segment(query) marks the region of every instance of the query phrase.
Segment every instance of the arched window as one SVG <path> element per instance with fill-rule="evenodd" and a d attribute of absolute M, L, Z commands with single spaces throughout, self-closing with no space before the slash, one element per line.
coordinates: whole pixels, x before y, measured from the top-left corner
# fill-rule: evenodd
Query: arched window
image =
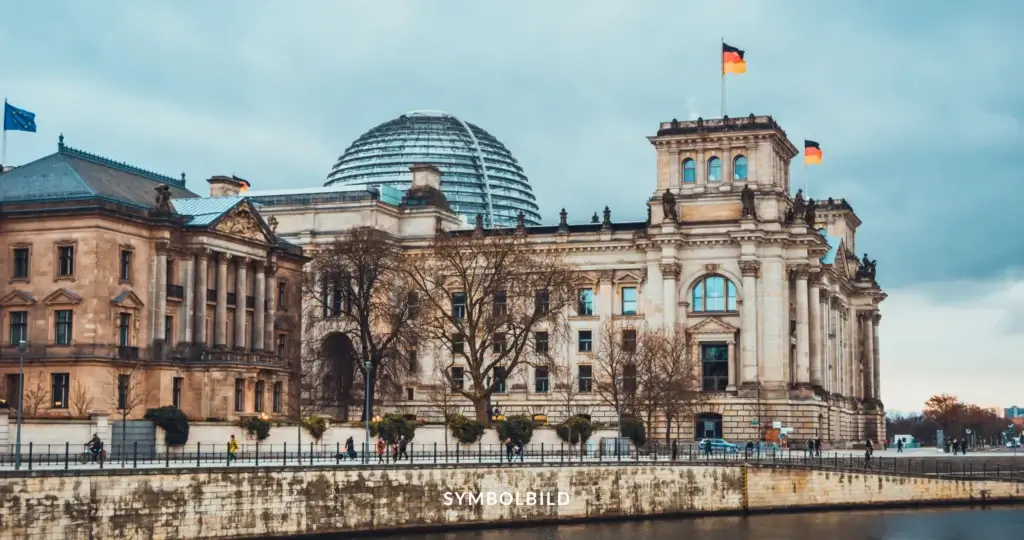
<path fill-rule="evenodd" d="M 712 157 L 708 162 L 708 174 L 707 178 L 708 182 L 720 182 L 722 179 L 722 173 L 721 171 L 722 163 L 719 157 Z"/>
<path fill-rule="evenodd" d="M 696 183 L 696 175 L 695 160 L 687 158 L 683 162 L 683 183 Z"/>
<path fill-rule="evenodd" d="M 692 297 L 692 312 L 721 312 L 737 310 L 737 291 L 735 285 L 729 280 L 724 277 L 716 275 L 710 275 L 697 282 L 693 288 Z"/>
<path fill-rule="evenodd" d="M 733 172 L 735 181 L 746 181 L 748 177 L 747 166 L 747 158 L 741 155 L 735 157 L 733 161 Z"/>

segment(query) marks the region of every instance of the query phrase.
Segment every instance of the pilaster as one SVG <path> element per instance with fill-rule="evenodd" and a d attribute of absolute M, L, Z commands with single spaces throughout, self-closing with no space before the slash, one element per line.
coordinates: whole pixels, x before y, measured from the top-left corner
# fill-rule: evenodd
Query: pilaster
<path fill-rule="evenodd" d="M 168 342 L 170 336 L 166 336 L 166 329 L 165 320 L 167 312 L 167 269 L 170 243 L 165 241 L 159 241 L 156 246 L 157 251 L 155 275 L 156 299 L 156 307 L 154 317 L 152 342 Z"/>
<path fill-rule="evenodd" d="M 680 265 L 676 263 L 661 263 L 659 266 L 663 281 L 664 326 L 669 332 L 674 329 L 677 322 L 676 318 L 678 311 L 678 289 L 677 284 L 681 269 Z"/>
<path fill-rule="evenodd" d="M 872 329 L 873 369 L 872 367 L 873 383 L 873 388 L 874 394 L 872 397 L 878 400 L 881 400 L 880 378 L 879 337 L 878 327 L 881 320 L 881 314 L 876 312 L 871 321 Z"/>
<path fill-rule="evenodd" d="M 823 326 L 822 321 L 822 305 L 820 283 L 820 273 L 812 273 L 810 277 L 808 294 L 809 310 L 809 338 L 810 382 L 811 386 L 821 387 L 823 382 L 822 377 L 823 372 L 822 365 L 823 356 L 822 349 Z"/>
<path fill-rule="evenodd" d="M 205 345 L 207 341 L 206 328 L 207 297 L 208 283 L 207 279 L 208 273 L 208 264 L 210 251 L 206 249 L 200 249 L 196 254 L 195 272 L 193 277 L 194 287 L 193 312 L 194 317 L 193 328 L 193 343 L 200 345 Z"/>
<path fill-rule="evenodd" d="M 217 261 L 218 265 L 217 270 L 217 299 L 215 311 L 215 335 L 214 346 L 218 348 L 227 348 L 227 305 L 228 283 L 228 266 L 231 255 L 223 252 L 218 254 Z"/>
<path fill-rule="evenodd" d="M 263 261 L 254 261 L 254 291 L 255 301 L 252 332 L 252 349 L 255 351 L 264 351 L 265 335 L 264 327 L 265 323 L 265 312 L 266 286 L 265 265 Z"/>
<path fill-rule="evenodd" d="M 793 380 L 796 384 L 805 386 L 810 384 L 809 337 L 809 307 L 808 266 L 803 264 L 791 266 L 791 272 L 795 281 L 796 335 L 796 347 L 795 372 Z"/>
<path fill-rule="evenodd" d="M 276 278 L 277 267 L 275 262 L 271 260 L 266 266 L 266 281 L 267 311 L 264 332 L 264 346 L 266 351 L 273 351 L 275 346 L 274 332 L 277 308 L 277 276 Z"/>
<path fill-rule="evenodd" d="M 758 381 L 758 346 L 757 337 L 758 333 L 757 284 L 761 264 L 755 260 L 740 260 L 739 265 L 742 275 L 743 296 L 741 308 L 741 330 L 740 334 L 741 354 L 741 372 L 740 383 L 744 385 L 755 385 Z"/>

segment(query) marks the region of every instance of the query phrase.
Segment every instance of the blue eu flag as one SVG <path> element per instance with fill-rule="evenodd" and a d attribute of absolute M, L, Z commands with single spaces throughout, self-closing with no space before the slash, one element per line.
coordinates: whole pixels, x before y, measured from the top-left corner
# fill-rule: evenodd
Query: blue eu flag
<path fill-rule="evenodd" d="M 35 114 L 31 112 L 11 106 L 5 99 L 4 108 L 4 120 L 3 131 L 15 131 L 36 132 Z"/>

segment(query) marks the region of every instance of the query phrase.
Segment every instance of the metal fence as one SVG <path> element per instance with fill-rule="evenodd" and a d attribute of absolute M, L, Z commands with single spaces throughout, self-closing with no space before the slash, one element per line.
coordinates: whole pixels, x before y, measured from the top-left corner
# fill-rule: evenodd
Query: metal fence
<path fill-rule="evenodd" d="M 40 445 L 30 443 L 22 447 L 20 470 L 56 470 L 108 468 L 177 468 L 287 466 L 358 466 L 374 468 L 389 468 L 413 465 L 492 464 L 519 466 L 542 464 L 564 464 L 611 465 L 634 462 L 674 464 L 740 465 L 745 464 L 784 468 L 807 468 L 853 472 L 892 473 L 919 476 L 1017 480 L 1024 481 L 1024 464 L 1005 463 L 1006 458 L 951 459 L 943 457 L 864 457 L 849 453 L 770 448 L 708 451 L 696 444 L 670 446 L 654 444 L 617 453 L 602 453 L 602 446 L 534 444 L 510 451 L 503 445 L 469 445 L 409 444 L 404 452 L 394 452 L 389 445 L 379 454 L 372 445 L 367 452 L 365 443 L 355 448 L 354 456 L 340 444 L 243 444 L 233 455 L 226 444 L 192 444 L 167 450 L 162 446 L 134 443 L 123 449 L 112 444 L 111 453 L 115 458 L 97 459 L 82 444 Z M 11 471 L 15 465 L 15 450 L 12 446 L 7 453 L 0 453 L 0 471 Z"/>

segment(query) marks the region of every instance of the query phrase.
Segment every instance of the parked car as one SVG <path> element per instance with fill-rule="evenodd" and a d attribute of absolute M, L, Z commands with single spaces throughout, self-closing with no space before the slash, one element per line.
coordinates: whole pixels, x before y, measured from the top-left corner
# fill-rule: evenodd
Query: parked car
<path fill-rule="evenodd" d="M 723 439 L 719 439 L 700 439 L 698 448 L 702 451 L 706 448 L 707 442 L 710 440 L 712 452 L 717 453 L 738 453 L 740 450 L 740 446 L 728 442 Z"/>

